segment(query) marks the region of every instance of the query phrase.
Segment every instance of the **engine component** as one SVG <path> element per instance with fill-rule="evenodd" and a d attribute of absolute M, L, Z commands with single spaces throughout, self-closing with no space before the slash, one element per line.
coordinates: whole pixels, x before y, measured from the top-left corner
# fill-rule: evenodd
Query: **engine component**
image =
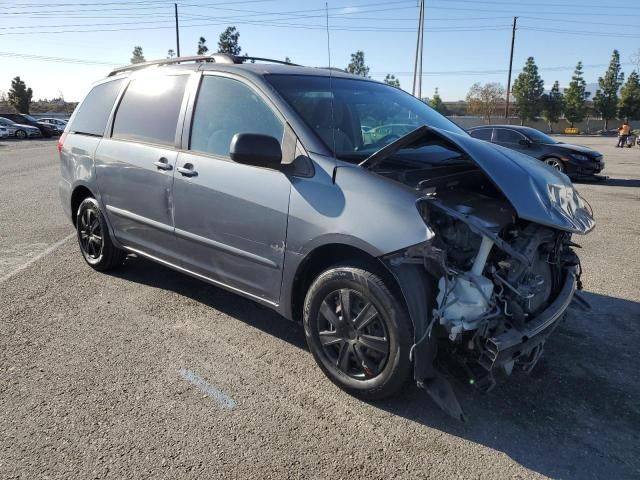
<path fill-rule="evenodd" d="M 451 340 L 455 340 L 462 331 L 478 329 L 478 324 L 489 312 L 493 304 L 492 300 L 494 285 L 493 281 L 482 275 L 484 269 L 493 244 L 491 238 L 484 236 L 472 267 L 470 271 L 456 275 L 450 279 L 446 275 L 440 278 L 438 286 L 439 292 L 437 297 L 438 307 L 436 314 L 439 318 L 441 323 L 448 331 Z"/>

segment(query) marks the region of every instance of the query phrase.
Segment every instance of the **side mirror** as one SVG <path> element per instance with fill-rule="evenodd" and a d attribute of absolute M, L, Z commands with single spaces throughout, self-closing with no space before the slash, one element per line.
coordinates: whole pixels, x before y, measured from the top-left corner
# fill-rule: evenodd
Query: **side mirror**
<path fill-rule="evenodd" d="M 282 156 L 282 151 L 279 141 L 274 137 L 267 135 L 251 133 L 237 133 L 233 137 L 230 143 L 230 156 L 233 161 L 239 163 L 268 168 L 279 169 L 281 164 Z"/>
<path fill-rule="evenodd" d="M 520 139 L 518 142 L 521 146 L 529 147 L 533 144 L 532 143 L 530 140 L 524 139 Z"/>

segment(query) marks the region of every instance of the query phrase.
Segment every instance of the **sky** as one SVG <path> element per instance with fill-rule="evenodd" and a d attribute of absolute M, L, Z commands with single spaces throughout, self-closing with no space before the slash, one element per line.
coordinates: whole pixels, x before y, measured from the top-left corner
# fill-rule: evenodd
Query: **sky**
<path fill-rule="evenodd" d="M 422 96 L 431 96 L 437 87 L 443 100 L 462 100 L 474 82 L 499 82 L 506 86 L 513 16 L 518 16 L 513 68 L 515 78 L 530 55 L 534 57 L 548 89 L 555 80 L 567 87 L 577 61 L 584 62 L 586 82 L 593 83 L 604 72 L 614 49 L 619 49 L 624 71 L 628 73 L 634 68 L 630 57 L 640 49 L 640 11 L 630 2 L 622 9 L 620 0 L 426 0 Z M 0 91 L 8 91 L 12 77 L 20 76 L 34 92 L 34 99 L 55 97 L 61 94 L 69 101 L 80 100 L 91 84 L 108 74 L 110 67 L 129 63 L 133 47 L 140 44 L 147 60 L 166 57 L 168 49 L 176 49 L 173 2 L 158 0 L 77 0 L 60 0 L 45 3 L 41 0 L 19 0 L 12 2 L 0 2 Z M 328 62 L 325 0 L 187 0 L 178 3 L 181 55 L 195 55 L 199 36 L 204 36 L 211 51 L 216 51 L 219 34 L 229 25 L 235 25 L 240 32 L 240 44 L 244 53 L 256 56 L 283 59 L 287 56 L 295 63 L 312 66 L 326 66 Z M 346 67 L 353 52 L 363 50 L 372 78 L 382 80 L 387 73 L 395 74 L 405 90 L 411 91 L 418 12 L 418 0 L 328 0 L 331 66 Z"/>

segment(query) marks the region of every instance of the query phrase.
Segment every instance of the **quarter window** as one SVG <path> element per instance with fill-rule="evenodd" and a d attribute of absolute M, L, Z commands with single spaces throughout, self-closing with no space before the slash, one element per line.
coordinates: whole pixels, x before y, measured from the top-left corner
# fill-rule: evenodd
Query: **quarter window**
<path fill-rule="evenodd" d="M 74 116 L 73 122 L 70 128 L 71 132 L 97 136 L 103 136 L 107 123 L 115 101 L 123 83 L 123 79 L 119 79 L 112 81 L 103 83 L 96 86 L 89 92 L 78 108 Z"/>
<path fill-rule="evenodd" d="M 241 82 L 230 78 L 214 76 L 204 76 L 199 91 L 192 124 L 190 144 L 190 150 L 229 158 L 229 149 L 231 140 L 236 133 L 258 133 L 272 136 L 282 142 L 284 126 L 275 114 L 256 92 Z"/>
<path fill-rule="evenodd" d="M 175 140 L 177 124 L 188 75 L 150 75 L 133 79 L 127 88 L 118 108 L 114 121 L 112 137 L 118 139 L 172 146 Z"/>

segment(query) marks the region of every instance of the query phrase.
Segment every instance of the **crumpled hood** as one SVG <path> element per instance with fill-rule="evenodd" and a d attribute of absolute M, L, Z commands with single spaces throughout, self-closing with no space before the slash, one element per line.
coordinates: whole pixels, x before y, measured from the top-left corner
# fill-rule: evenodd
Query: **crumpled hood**
<path fill-rule="evenodd" d="M 574 233 L 585 234 L 592 230 L 595 226 L 592 209 L 574 187 L 568 177 L 533 157 L 487 142 L 470 137 L 434 128 L 435 131 L 455 144 L 467 154 L 487 175 L 502 192 L 514 208 L 519 218 Z"/>

